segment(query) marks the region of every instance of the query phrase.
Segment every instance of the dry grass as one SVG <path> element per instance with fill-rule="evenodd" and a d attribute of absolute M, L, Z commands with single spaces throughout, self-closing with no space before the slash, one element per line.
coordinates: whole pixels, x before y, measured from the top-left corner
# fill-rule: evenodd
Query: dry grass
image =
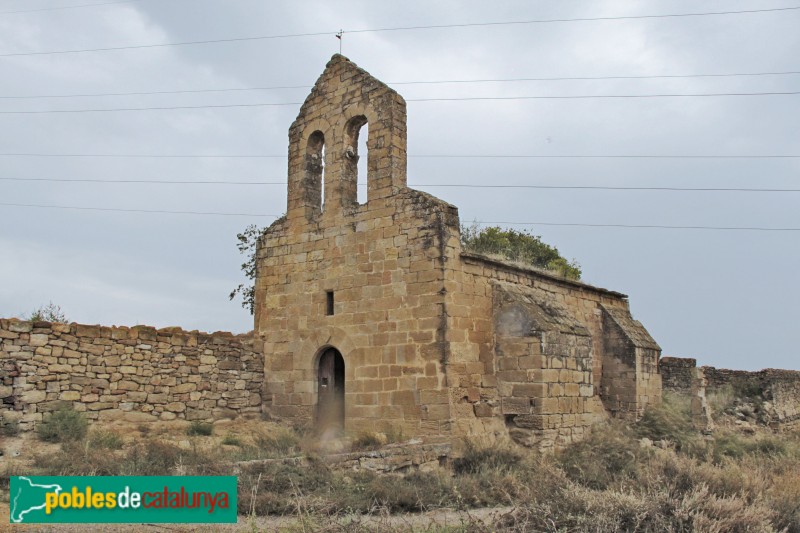
<path fill-rule="evenodd" d="M 451 470 L 412 473 L 404 476 L 333 470 L 301 449 L 307 439 L 293 430 L 261 422 L 246 427 L 224 426 L 217 436 L 187 439 L 184 431 L 153 430 L 122 441 L 107 430 L 94 430 L 82 439 L 66 441 L 37 456 L 31 474 L 89 475 L 233 474 L 234 462 L 241 459 L 291 457 L 296 459 L 257 461 L 240 465 L 238 502 L 240 514 L 248 516 L 287 516 L 287 530 L 366 531 L 370 530 L 395 531 L 673 531 L 800 531 L 800 440 L 796 433 L 773 433 L 763 428 L 750 435 L 723 428 L 709 438 L 693 433 L 684 404 L 669 399 L 662 408 L 649 413 L 638 425 L 614 423 L 598 428 L 586 439 L 553 456 L 538 456 L 518 447 L 468 445 L 461 458 L 453 460 Z M 439 525 L 428 522 L 418 528 L 398 525 L 396 518 L 406 512 L 421 513 L 462 512 L 459 524 Z M 501 508 L 488 524 L 469 514 L 486 508 Z M 640 445 L 641 438 L 668 442 L 662 447 Z"/>

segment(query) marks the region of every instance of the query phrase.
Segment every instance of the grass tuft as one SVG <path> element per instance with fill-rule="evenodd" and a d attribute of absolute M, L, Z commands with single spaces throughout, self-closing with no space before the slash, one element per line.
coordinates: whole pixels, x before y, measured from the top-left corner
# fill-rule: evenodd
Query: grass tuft
<path fill-rule="evenodd" d="M 208 422 L 197 421 L 193 421 L 187 429 L 187 435 L 192 436 L 212 436 L 214 427 L 212 423 Z"/>

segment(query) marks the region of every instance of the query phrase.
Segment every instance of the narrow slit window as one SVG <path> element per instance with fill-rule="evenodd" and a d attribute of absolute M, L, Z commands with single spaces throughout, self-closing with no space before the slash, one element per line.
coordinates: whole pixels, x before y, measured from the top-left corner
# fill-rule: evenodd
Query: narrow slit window
<path fill-rule="evenodd" d="M 334 291 L 326 291 L 326 315 L 330 316 L 334 314 Z"/>

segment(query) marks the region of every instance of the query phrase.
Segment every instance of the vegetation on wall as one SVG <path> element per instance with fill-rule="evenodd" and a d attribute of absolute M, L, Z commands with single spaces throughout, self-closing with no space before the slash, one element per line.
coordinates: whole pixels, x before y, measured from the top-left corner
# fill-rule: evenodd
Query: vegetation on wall
<path fill-rule="evenodd" d="M 463 250 L 486 255 L 498 255 L 508 260 L 519 262 L 560 275 L 568 279 L 578 280 L 582 277 L 580 265 L 574 260 L 568 260 L 560 255 L 558 249 L 543 242 L 539 236 L 533 235 L 526 231 L 519 231 L 510 228 L 504 229 L 496 226 L 480 228 L 476 223 L 469 226 L 461 225 L 461 242 Z M 256 267 L 256 250 L 258 239 L 266 229 L 250 224 L 242 232 L 237 234 L 237 249 L 246 258 L 240 267 L 248 282 L 240 283 L 229 295 L 230 301 L 240 296 L 243 307 L 254 313 L 254 306 Z"/>
<path fill-rule="evenodd" d="M 254 306 L 256 267 L 256 250 L 258 239 L 263 233 L 266 228 L 260 228 L 253 224 L 247 226 L 243 232 L 237 234 L 237 247 L 240 253 L 244 255 L 246 260 L 240 267 L 249 283 L 240 283 L 229 295 L 229 299 L 233 300 L 239 295 L 242 299 L 242 306 L 254 314 Z"/>
<path fill-rule="evenodd" d="M 568 279 L 579 280 L 581 276 L 580 265 L 574 260 L 568 260 L 560 255 L 558 249 L 543 242 L 540 236 L 533 235 L 526 231 L 519 231 L 510 228 L 504 229 L 496 226 L 486 227 L 479 227 L 476 223 L 469 226 L 461 226 L 461 242 L 463 250 L 488 255 L 498 255 L 508 260 L 523 263 L 561 275 Z"/>
<path fill-rule="evenodd" d="M 68 319 L 62 310 L 60 306 L 55 304 L 51 301 L 47 305 L 43 305 L 35 309 L 28 314 L 23 316 L 24 320 L 35 321 L 42 321 L 54 323 L 67 323 Z"/>

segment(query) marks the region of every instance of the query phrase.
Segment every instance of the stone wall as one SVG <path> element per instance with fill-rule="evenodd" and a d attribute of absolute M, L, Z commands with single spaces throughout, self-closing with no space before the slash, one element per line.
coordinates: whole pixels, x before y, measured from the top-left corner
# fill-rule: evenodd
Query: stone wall
<path fill-rule="evenodd" d="M 686 358 L 663 357 L 660 362 L 664 390 L 672 393 L 691 396 L 693 401 L 693 414 L 703 420 L 702 410 L 708 411 L 705 398 L 707 393 L 730 392 L 738 400 L 758 399 L 766 417 L 770 424 L 794 424 L 800 422 L 800 371 L 771 369 L 752 372 L 748 371 L 721 369 L 709 366 L 696 368 L 696 359 Z"/>
<path fill-rule="evenodd" d="M 618 416 L 638 416 L 649 402 L 660 403 L 661 385 L 656 362 L 660 350 L 641 325 L 630 317 L 627 298 L 624 294 L 565 279 L 527 267 L 462 251 L 445 265 L 448 354 L 447 382 L 451 389 L 451 406 L 456 432 L 474 438 L 483 435 L 509 434 L 518 442 L 544 450 L 557 448 L 581 438 L 591 425 L 608 417 L 601 400 L 627 394 L 633 401 L 621 404 L 614 414 Z M 624 329 L 616 325 L 620 346 L 634 351 L 632 359 L 616 381 L 603 381 L 604 374 L 624 366 L 615 362 L 627 355 L 604 341 L 611 331 L 603 316 L 610 311 L 625 325 Z"/>
<path fill-rule="evenodd" d="M 181 419 L 205 421 L 260 413 L 264 372 L 262 350 L 259 342 L 248 336 L 219 332 L 211 334 L 184 331 L 179 328 L 156 329 L 148 326 L 124 327 L 107 327 L 0 319 L 0 413 L 4 419 L 19 421 L 21 429 L 32 429 L 45 413 L 67 403 L 93 420 L 124 420 L 134 422 Z"/>
<path fill-rule="evenodd" d="M 662 357 L 659 363 L 662 377 L 663 390 L 681 394 L 689 394 L 691 390 L 691 386 L 692 380 L 695 374 L 696 364 L 696 359 L 690 358 Z"/>
<path fill-rule="evenodd" d="M 258 244 L 255 317 L 256 331 L 265 340 L 266 388 L 265 407 L 271 414 L 305 424 L 315 422 L 321 389 L 317 360 L 329 350 L 336 350 L 343 358 L 344 380 L 333 387 L 343 391 L 344 427 L 347 432 L 401 430 L 408 436 L 449 434 L 450 409 L 445 376 L 447 353 L 445 340 L 443 265 L 454 252 L 459 227 L 456 208 L 425 193 L 406 188 L 406 147 L 405 102 L 399 94 L 338 54 L 328 64 L 290 127 L 287 214 L 268 228 Z M 367 179 L 367 198 L 359 200 L 356 188 L 358 166 Z M 357 152 L 358 136 L 364 125 L 369 129 L 366 154 Z"/>
<path fill-rule="evenodd" d="M 709 366 L 702 367 L 707 383 L 708 392 L 715 392 L 725 387 L 731 387 L 734 394 L 744 396 L 759 396 L 770 403 L 770 408 L 772 421 L 781 424 L 795 424 L 800 422 L 800 371 L 773 369 L 766 369 L 754 372 L 720 369 Z"/>

